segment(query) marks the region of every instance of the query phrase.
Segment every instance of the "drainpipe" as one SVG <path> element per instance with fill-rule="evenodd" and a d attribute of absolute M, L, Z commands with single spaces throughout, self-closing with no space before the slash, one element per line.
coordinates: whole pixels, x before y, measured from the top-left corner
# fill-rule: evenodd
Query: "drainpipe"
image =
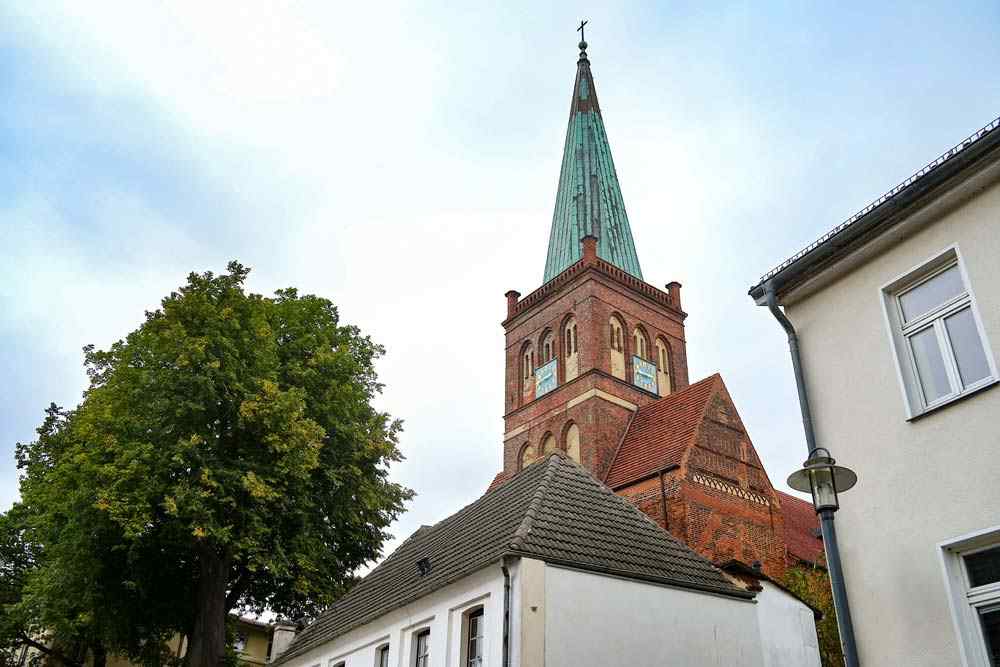
<path fill-rule="evenodd" d="M 506 564 L 506 559 L 501 559 L 501 568 L 504 578 L 504 600 L 503 623 L 503 637 L 502 642 L 503 648 L 502 667 L 509 667 L 510 663 L 510 643 L 509 639 L 510 617 L 510 599 L 511 583 L 510 574 Z"/>
<path fill-rule="evenodd" d="M 838 625 L 846 667 L 858 667 L 860 663 L 858 657 L 851 615 L 843 573 L 834 521 L 834 510 L 826 509 L 819 512 L 823 539 Z M 767 307 L 785 331 L 787 335 L 803 425 L 810 458 L 817 447 L 810 407 L 801 362 L 798 337 L 793 325 L 778 305 L 772 280 L 764 285 Z"/>

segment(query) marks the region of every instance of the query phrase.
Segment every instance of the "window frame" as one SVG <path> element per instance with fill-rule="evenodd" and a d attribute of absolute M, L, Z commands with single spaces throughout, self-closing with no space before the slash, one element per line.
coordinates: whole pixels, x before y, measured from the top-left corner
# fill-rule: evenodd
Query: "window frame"
<path fill-rule="evenodd" d="M 462 614 L 462 624 L 460 660 L 461 667 L 470 667 L 472 658 L 470 649 L 472 640 L 472 622 L 474 618 L 478 618 L 480 633 L 477 638 L 480 640 L 480 646 L 481 658 L 477 667 L 483 667 L 486 663 L 486 635 L 484 623 L 485 619 L 485 606 L 481 604 L 472 607 Z"/>
<path fill-rule="evenodd" d="M 413 633 L 413 651 L 411 663 L 413 667 L 425 667 L 430 664 L 430 644 L 429 640 L 431 632 L 429 627 L 425 627 Z M 425 652 L 422 656 L 419 651 L 421 639 L 424 639 Z M 421 657 L 426 659 L 422 664 L 420 661 Z"/>
<path fill-rule="evenodd" d="M 388 667 L 390 663 L 389 658 L 390 644 L 387 642 L 376 647 L 375 652 L 375 658 L 374 667 Z M 385 658 L 384 663 L 382 659 L 383 655 Z"/>
<path fill-rule="evenodd" d="M 976 587 L 970 587 L 964 557 L 968 555 L 991 548 L 1000 547 L 1000 525 L 940 542 L 938 547 L 954 628 L 958 638 L 963 667 L 991 667 L 979 614 L 982 609 L 1000 608 L 1000 581 Z"/>
<path fill-rule="evenodd" d="M 982 323 L 976 298 L 961 254 L 957 245 L 952 245 L 939 252 L 882 286 L 880 292 L 885 322 L 908 422 L 996 384 L 1000 379 L 991 346 Z M 989 371 L 986 377 L 964 387 L 958 369 L 956 355 L 944 320 L 966 308 L 970 309 Z M 931 401 L 926 399 L 910 341 L 914 336 L 929 329 L 933 329 L 951 390 L 943 396 Z M 953 267 L 957 267 L 964 291 L 907 322 L 904 318 L 900 298 L 908 292 Z"/>

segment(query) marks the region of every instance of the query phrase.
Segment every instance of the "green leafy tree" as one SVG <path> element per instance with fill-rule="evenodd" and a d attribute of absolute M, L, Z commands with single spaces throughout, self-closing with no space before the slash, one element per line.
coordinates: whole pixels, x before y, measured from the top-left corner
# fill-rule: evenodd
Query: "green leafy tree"
<path fill-rule="evenodd" d="M 23 568 L 16 599 L 4 607 L 10 629 L 23 643 L 67 665 L 83 664 L 89 655 L 92 666 L 103 667 L 110 647 L 126 655 L 148 658 L 163 653 L 163 644 L 179 624 L 168 613 L 185 602 L 183 572 L 168 564 L 183 562 L 167 551 L 172 545 L 125 542 L 121 528 L 94 503 L 94 486 L 79 477 L 73 463 L 81 463 L 87 446 L 76 427 L 78 412 L 65 412 L 52 404 L 33 444 L 18 447 L 18 463 L 24 474 L 21 487 L 23 501 L 7 515 L 17 533 L 21 549 L 30 554 L 30 568 Z M 172 569 L 172 577 L 163 576 Z"/>
<path fill-rule="evenodd" d="M 186 285 L 164 299 L 139 328 L 107 349 L 84 348 L 90 384 L 79 407 L 67 414 L 54 410 L 35 442 L 19 447 L 19 462 L 25 473 L 21 493 L 47 556 L 27 587 L 50 607 L 56 586 L 71 586 L 84 612 L 76 616 L 103 641 L 102 650 L 120 650 L 155 663 L 165 636 L 177 629 L 190 637 L 187 660 L 192 667 L 216 667 L 224 656 L 226 617 L 233 608 L 268 609 L 287 617 L 311 615 L 331 602 L 351 581 L 354 570 L 379 555 L 388 527 L 412 492 L 388 480 L 387 465 L 401 458 L 396 444 L 400 425 L 371 405 L 380 388 L 373 363 L 384 351 L 355 327 L 342 325 L 331 301 L 285 289 L 268 298 L 244 291 L 248 269 L 233 261 L 225 274 L 191 274 Z M 96 556 L 71 564 L 87 548 Z"/>
<path fill-rule="evenodd" d="M 803 563 L 787 568 L 784 581 L 785 585 L 798 596 L 822 612 L 823 617 L 816 625 L 819 650 L 823 667 L 843 667 L 844 661 L 829 577 L 826 568 L 819 566 L 811 566 Z"/>

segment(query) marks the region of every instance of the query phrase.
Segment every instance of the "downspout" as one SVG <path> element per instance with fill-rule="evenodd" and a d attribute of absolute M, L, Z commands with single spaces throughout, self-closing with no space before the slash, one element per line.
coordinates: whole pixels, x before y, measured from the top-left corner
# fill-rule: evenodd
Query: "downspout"
<path fill-rule="evenodd" d="M 842 647 L 846 667 L 859 667 L 859 663 L 853 626 L 843 573 L 834 521 L 834 510 L 826 509 L 819 512 L 822 536 L 827 559 L 827 564 Z M 770 279 L 764 286 L 767 307 L 787 334 L 803 425 L 810 458 L 817 447 L 808 397 L 801 362 L 798 337 L 793 325 L 778 305 L 773 283 Z"/>
<path fill-rule="evenodd" d="M 503 647 L 502 667 L 509 667 L 510 663 L 510 641 L 509 637 L 510 621 L 510 599 L 511 583 L 510 574 L 506 564 L 506 559 L 501 559 L 501 568 L 504 578 L 504 600 L 503 623 L 503 637 L 502 641 Z"/>
<path fill-rule="evenodd" d="M 661 503 L 664 520 L 664 524 L 663 526 L 664 530 L 669 530 L 669 526 L 668 511 L 665 492 L 664 476 L 664 472 L 662 469 L 659 473 L 659 479 L 661 495 Z"/>
<path fill-rule="evenodd" d="M 787 334 L 802 419 L 809 457 L 816 448 L 816 443 L 808 397 L 801 364 L 798 337 L 793 325 L 778 305 L 772 282 L 769 281 L 764 285 L 768 308 Z"/>

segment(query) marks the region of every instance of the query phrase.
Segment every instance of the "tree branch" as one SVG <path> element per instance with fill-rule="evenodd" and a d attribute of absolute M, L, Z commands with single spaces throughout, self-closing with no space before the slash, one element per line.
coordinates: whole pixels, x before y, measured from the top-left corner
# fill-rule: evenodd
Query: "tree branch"
<path fill-rule="evenodd" d="M 22 643 L 39 651 L 47 655 L 55 658 L 59 660 L 69 667 L 84 667 L 83 664 L 70 658 L 58 650 L 47 646 L 33 639 L 23 632 L 19 632 L 19 638 Z"/>
<path fill-rule="evenodd" d="M 234 608 L 239 600 L 246 591 L 250 583 L 250 577 L 248 573 L 242 569 L 236 580 L 231 587 L 226 596 L 225 603 L 227 613 Z"/>

